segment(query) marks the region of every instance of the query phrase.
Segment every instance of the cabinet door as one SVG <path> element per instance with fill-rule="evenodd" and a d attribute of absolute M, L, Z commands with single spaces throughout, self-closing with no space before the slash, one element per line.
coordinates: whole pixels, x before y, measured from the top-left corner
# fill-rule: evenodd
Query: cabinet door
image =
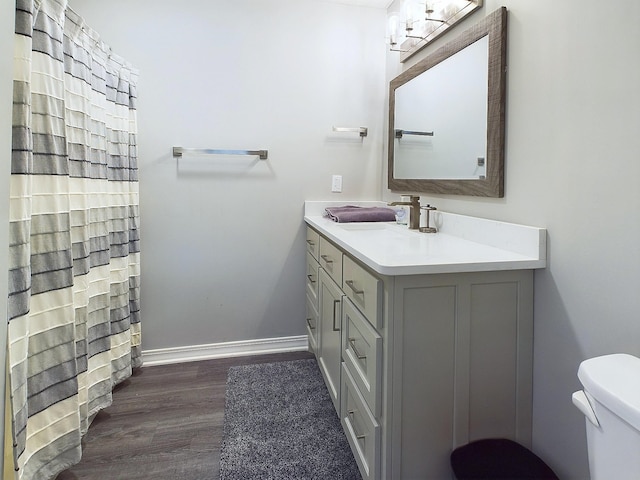
<path fill-rule="evenodd" d="M 320 318 L 319 327 L 319 365 L 327 386 L 336 411 L 339 413 L 340 403 L 340 389 L 341 381 L 340 377 L 341 367 L 341 332 L 342 302 L 343 292 L 322 268 L 319 271 L 319 295 L 320 309 L 319 314 Z"/>

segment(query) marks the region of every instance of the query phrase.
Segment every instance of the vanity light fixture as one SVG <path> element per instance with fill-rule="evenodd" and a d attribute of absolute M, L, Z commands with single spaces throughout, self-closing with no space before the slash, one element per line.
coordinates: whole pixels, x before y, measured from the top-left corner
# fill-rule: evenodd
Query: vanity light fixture
<path fill-rule="evenodd" d="M 391 52 L 392 51 L 403 51 L 398 48 L 398 44 L 406 40 L 406 35 L 402 37 L 401 30 L 401 25 L 400 14 L 397 12 L 392 12 L 388 14 L 387 36 Z"/>
<path fill-rule="evenodd" d="M 390 50 L 400 52 L 400 61 L 404 62 L 464 18 L 482 6 L 482 0 L 404 0 L 400 12 L 395 11 L 388 14 L 387 36 Z"/>

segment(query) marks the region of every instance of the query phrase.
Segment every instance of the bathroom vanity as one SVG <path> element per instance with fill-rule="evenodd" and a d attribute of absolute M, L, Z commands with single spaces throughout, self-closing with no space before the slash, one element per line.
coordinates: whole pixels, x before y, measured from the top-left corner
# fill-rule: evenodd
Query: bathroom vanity
<path fill-rule="evenodd" d="M 332 399 L 364 479 L 451 479 L 449 456 L 452 449 L 479 438 L 506 437 L 529 447 L 531 442 L 533 306 L 533 271 L 546 265 L 546 230 L 436 211 L 435 222 L 440 232 L 427 235 L 393 223 L 335 223 L 321 216 L 329 202 L 305 202 L 305 217 L 307 236 L 307 328 L 310 348 L 314 351 Z"/>

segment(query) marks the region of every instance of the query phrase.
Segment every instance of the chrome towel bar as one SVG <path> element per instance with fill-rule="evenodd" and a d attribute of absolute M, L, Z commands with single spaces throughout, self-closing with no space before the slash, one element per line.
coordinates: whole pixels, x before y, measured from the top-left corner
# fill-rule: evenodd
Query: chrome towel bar
<path fill-rule="evenodd" d="M 403 137 L 403 135 L 410 135 L 429 136 L 433 136 L 434 132 L 432 131 L 430 132 L 412 131 L 397 129 L 395 131 L 395 138 L 399 139 Z"/>
<path fill-rule="evenodd" d="M 368 134 L 368 128 L 366 127 L 339 127 L 333 126 L 332 129 L 335 132 L 354 132 L 358 133 L 362 137 L 366 137 Z"/>
<path fill-rule="evenodd" d="M 193 148 L 173 147 L 173 157 L 181 157 L 183 153 L 204 155 L 257 155 L 262 160 L 266 160 L 268 157 L 268 150 L 236 150 L 214 149 L 199 149 Z"/>

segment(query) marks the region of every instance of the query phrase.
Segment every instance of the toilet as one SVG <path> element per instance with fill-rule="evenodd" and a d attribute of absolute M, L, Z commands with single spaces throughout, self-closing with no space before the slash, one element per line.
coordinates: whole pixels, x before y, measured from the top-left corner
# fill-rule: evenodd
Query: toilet
<path fill-rule="evenodd" d="M 584 389 L 574 393 L 572 397 L 573 403 L 586 416 L 586 426 L 589 464 L 591 480 L 640 480 L 640 358 L 625 354 L 612 354 L 589 359 L 582 362 L 578 370 L 578 377 Z"/>

